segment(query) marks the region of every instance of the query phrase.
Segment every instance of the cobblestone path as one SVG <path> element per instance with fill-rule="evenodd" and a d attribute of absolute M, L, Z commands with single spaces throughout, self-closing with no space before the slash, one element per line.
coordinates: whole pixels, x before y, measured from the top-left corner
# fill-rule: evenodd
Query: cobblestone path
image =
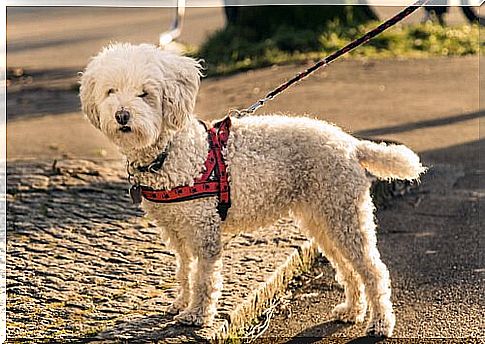
<path fill-rule="evenodd" d="M 7 174 L 7 333 L 10 340 L 102 340 L 110 338 L 127 339 L 163 339 L 176 342 L 184 340 L 224 336 L 251 319 L 291 276 L 298 266 L 309 262 L 314 250 L 291 221 L 281 220 L 271 231 L 261 234 L 243 235 L 231 241 L 224 256 L 224 291 L 219 305 L 220 315 L 214 328 L 198 330 L 176 325 L 164 310 L 174 297 L 177 285 L 174 278 L 175 257 L 162 243 L 156 225 L 143 217 L 143 211 L 130 204 L 122 164 L 81 161 L 63 161 L 58 163 L 47 162 L 9 163 Z"/>

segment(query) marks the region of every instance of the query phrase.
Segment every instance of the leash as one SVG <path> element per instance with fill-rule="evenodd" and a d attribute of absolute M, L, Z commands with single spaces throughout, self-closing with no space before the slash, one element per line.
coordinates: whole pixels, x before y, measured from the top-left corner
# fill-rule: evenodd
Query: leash
<path fill-rule="evenodd" d="M 396 24 L 414 12 L 430 0 L 419 0 L 414 3 L 384 22 L 361 37 L 355 40 L 328 56 L 320 60 L 312 66 L 276 88 L 255 103 L 243 110 L 234 109 L 229 111 L 229 115 L 239 118 L 252 114 L 261 107 L 265 105 L 266 102 L 273 99 L 289 87 L 305 78 L 318 69 L 326 66 L 338 58 L 356 48 L 359 46 L 364 44 L 390 27 Z"/>

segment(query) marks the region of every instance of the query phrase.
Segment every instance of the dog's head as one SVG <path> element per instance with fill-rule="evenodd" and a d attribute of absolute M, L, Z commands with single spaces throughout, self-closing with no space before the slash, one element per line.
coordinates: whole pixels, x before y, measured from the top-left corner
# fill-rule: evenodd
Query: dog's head
<path fill-rule="evenodd" d="M 91 59 L 81 77 L 80 84 L 80 95 L 83 111 L 94 126 L 102 131 L 109 139 L 122 148 L 129 149 L 138 149 L 154 144 L 161 135 L 167 135 L 184 127 L 193 110 L 200 81 L 201 67 L 198 61 L 169 52 L 163 51 L 152 45 L 111 44 L 103 49 L 100 53 Z"/>

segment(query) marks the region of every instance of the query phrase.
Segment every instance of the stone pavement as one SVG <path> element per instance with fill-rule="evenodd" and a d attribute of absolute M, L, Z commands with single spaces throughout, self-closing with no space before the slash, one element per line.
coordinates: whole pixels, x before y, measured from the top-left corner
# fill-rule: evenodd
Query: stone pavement
<path fill-rule="evenodd" d="M 196 341 L 205 338 L 224 338 L 232 335 L 265 307 L 270 299 L 301 269 L 310 263 L 315 252 L 313 247 L 289 220 L 281 220 L 272 230 L 263 234 L 241 235 L 227 246 L 224 258 L 224 288 L 219 306 L 220 311 L 215 327 L 203 330 L 178 325 L 163 311 L 174 297 L 177 285 L 174 278 L 175 260 L 173 254 L 160 241 L 158 228 L 144 217 L 141 210 L 132 205 L 128 197 L 123 164 L 110 162 L 98 163 L 80 160 L 60 161 L 62 162 L 9 163 L 7 171 L 7 255 L 7 335 L 10 340 L 49 341 L 65 341 L 121 339 L 139 340 Z"/>
<path fill-rule="evenodd" d="M 160 240 L 157 227 L 144 217 L 141 210 L 131 205 L 127 192 L 123 165 L 119 162 L 96 162 L 81 160 L 67 160 L 58 162 L 10 162 L 7 171 L 7 254 L 7 323 L 9 340 L 78 342 L 82 341 L 105 342 L 113 340 L 181 342 L 231 338 L 245 335 L 240 331 L 268 306 L 273 298 L 282 292 L 290 280 L 314 261 L 316 251 L 289 220 L 282 219 L 266 234 L 240 235 L 227 245 L 224 260 L 224 290 L 219 306 L 220 313 L 214 327 L 202 329 L 177 325 L 163 310 L 175 296 L 174 258 Z M 399 321 L 395 334 L 401 338 L 425 337 L 482 337 L 479 296 L 483 294 L 483 261 L 479 253 L 483 222 L 479 218 L 479 200 L 483 200 L 483 184 L 480 180 L 480 162 L 467 160 L 472 165 L 465 169 L 436 163 L 425 176 L 419 189 L 377 213 L 381 251 L 393 275 L 395 305 Z M 346 326 L 329 321 L 329 311 L 343 294 L 333 280 L 333 272 L 327 263 L 317 264 L 307 276 L 293 281 L 301 289 L 290 293 L 291 300 L 286 306 L 295 316 L 289 319 L 283 314 L 276 317 L 265 336 L 271 342 L 300 337 L 312 337 L 316 340 L 329 336 L 335 341 L 360 336 L 364 325 Z M 397 187 L 394 191 L 399 193 L 408 188 Z M 374 193 L 384 194 L 375 187 Z"/>

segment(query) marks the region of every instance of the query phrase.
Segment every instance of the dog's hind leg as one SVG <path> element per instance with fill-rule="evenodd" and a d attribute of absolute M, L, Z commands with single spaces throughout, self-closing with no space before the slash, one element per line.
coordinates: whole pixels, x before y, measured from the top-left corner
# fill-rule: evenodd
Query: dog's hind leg
<path fill-rule="evenodd" d="M 334 178 L 331 185 L 327 185 L 325 191 L 311 193 L 304 207 L 310 219 L 316 223 L 326 223 L 325 229 L 328 242 L 320 238 L 319 243 L 324 248 L 334 246 L 337 252 L 336 257 L 340 256 L 347 264 L 349 271 L 354 271 L 360 278 L 365 288 L 366 299 L 370 306 L 371 316 L 366 332 L 370 335 L 381 336 L 391 336 L 395 323 L 395 318 L 392 307 L 389 272 L 381 260 L 377 249 L 372 199 L 369 192 L 370 182 L 357 168 L 346 173 L 345 178 Z"/>
<path fill-rule="evenodd" d="M 217 300 L 220 296 L 222 287 L 222 278 L 221 274 L 222 268 L 222 249 L 219 225 L 213 224 L 207 224 L 196 230 L 192 243 L 196 259 L 193 265 L 196 268 L 192 275 L 191 285 L 192 289 L 191 299 L 188 308 L 175 317 L 176 320 L 184 324 L 200 326 L 210 326 L 216 313 Z"/>
<path fill-rule="evenodd" d="M 389 272 L 381 259 L 377 248 L 373 210 L 374 210 L 367 183 L 359 184 L 357 180 L 353 185 L 342 186 L 343 192 L 347 191 L 346 195 L 333 200 L 331 209 L 327 209 L 327 219 L 329 227 L 328 236 L 343 257 L 360 277 L 365 287 L 365 291 L 371 312 L 371 318 L 366 330 L 367 335 L 382 336 L 391 336 L 395 323 L 391 300 L 391 294 Z"/>
<path fill-rule="evenodd" d="M 325 256 L 330 262 L 332 266 L 336 271 L 336 281 L 345 288 L 345 302 L 336 306 L 332 312 L 335 319 L 345 322 L 354 322 L 359 323 L 363 321 L 366 313 L 367 307 L 364 286 L 360 278 L 349 263 L 345 260 L 335 246 L 327 236 L 325 226 L 327 225 L 323 223 L 316 223 L 310 220 L 303 220 L 302 224 L 309 233 L 316 241 L 318 245 L 323 251 Z"/>

